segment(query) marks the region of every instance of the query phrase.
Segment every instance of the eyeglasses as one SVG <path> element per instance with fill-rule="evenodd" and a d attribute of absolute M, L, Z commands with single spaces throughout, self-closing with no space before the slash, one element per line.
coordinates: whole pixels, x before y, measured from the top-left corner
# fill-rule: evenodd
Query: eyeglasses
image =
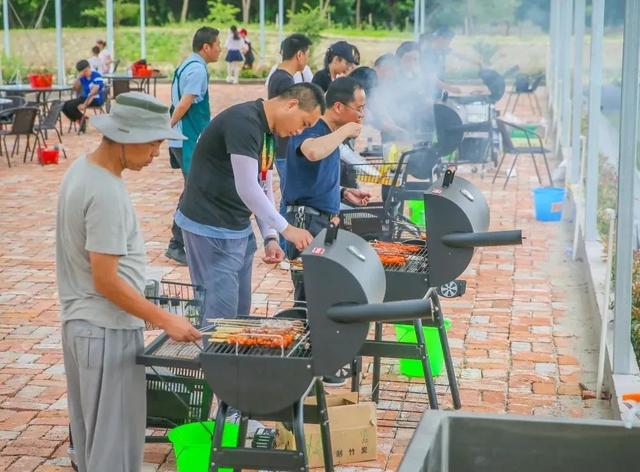
<path fill-rule="evenodd" d="M 356 112 L 361 115 L 364 115 L 365 113 L 366 108 L 365 105 L 363 105 L 359 107 L 354 107 L 342 102 L 339 102 L 344 106 Z"/>

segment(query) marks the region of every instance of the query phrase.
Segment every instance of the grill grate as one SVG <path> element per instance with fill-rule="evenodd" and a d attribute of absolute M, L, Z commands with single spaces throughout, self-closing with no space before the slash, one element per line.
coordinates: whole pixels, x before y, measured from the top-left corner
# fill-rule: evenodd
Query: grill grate
<path fill-rule="evenodd" d="M 270 348 L 259 346 L 245 346 L 221 342 L 214 342 L 209 345 L 206 350 L 207 353 L 223 354 L 245 356 L 276 357 L 286 357 L 307 358 L 311 357 L 311 349 L 308 329 L 299 339 L 287 348 Z"/>
<path fill-rule="evenodd" d="M 386 272 L 422 273 L 429 273 L 428 252 L 426 245 L 418 252 L 407 256 L 406 263 L 401 265 L 385 265 L 384 268 Z"/>
<path fill-rule="evenodd" d="M 165 342 L 156 350 L 153 352 L 153 356 L 190 360 L 195 360 L 203 349 L 203 342 L 201 341 L 188 343 L 175 341 L 169 338 L 167 338 Z"/>

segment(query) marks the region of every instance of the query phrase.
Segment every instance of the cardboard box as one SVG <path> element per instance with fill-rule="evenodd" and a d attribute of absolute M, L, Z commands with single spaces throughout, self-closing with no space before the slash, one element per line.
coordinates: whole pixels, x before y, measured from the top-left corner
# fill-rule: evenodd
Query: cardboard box
<path fill-rule="evenodd" d="M 377 453 L 376 428 L 376 405 L 372 402 L 358 403 L 358 395 L 355 391 L 343 394 L 334 394 L 326 396 L 329 415 L 330 432 L 334 465 L 345 464 L 376 459 Z M 310 468 L 322 467 L 324 463 L 322 449 L 320 426 L 316 424 L 305 424 L 305 438 L 307 454 Z M 295 449 L 295 441 L 292 433 L 279 423 L 276 427 L 277 431 L 276 447 L 283 449 Z M 311 397 L 304 401 L 308 405 L 316 405 L 315 397 Z"/>

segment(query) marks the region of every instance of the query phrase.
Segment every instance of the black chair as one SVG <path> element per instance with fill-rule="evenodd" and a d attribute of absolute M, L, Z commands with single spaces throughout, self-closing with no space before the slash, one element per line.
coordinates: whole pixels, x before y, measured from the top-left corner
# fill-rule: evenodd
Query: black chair
<path fill-rule="evenodd" d="M 116 73 L 116 72 L 121 61 L 118 59 L 113 62 L 113 68 L 112 73 Z"/>
<path fill-rule="evenodd" d="M 20 136 L 27 136 L 27 143 L 25 147 L 23 162 L 26 162 L 27 153 L 31 148 L 31 160 L 33 160 L 33 156 L 37 146 L 40 144 L 39 134 L 35 130 L 35 123 L 39 110 L 37 107 L 21 107 L 23 108 L 6 109 L 0 113 L 0 117 L 12 115 L 12 121 L 10 129 L 6 130 L 0 130 L 0 139 L 6 155 L 8 166 L 11 167 L 11 158 L 15 153 L 19 145 Z M 11 154 L 9 154 L 6 142 L 8 136 L 15 136 Z M 30 145 L 30 138 L 33 134 L 35 138 L 35 143 L 32 149 Z"/>
<path fill-rule="evenodd" d="M 48 113 L 44 119 L 39 124 L 35 126 L 35 131 L 40 134 L 43 142 L 45 142 L 48 138 L 48 131 L 55 131 L 62 148 L 62 150 L 65 160 L 67 157 L 66 152 L 62 141 L 61 134 L 57 127 L 61 115 L 64 102 L 59 100 L 51 102 Z"/>
<path fill-rule="evenodd" d="M 532 79 L 528 76 L 522 75 L 517 76 L 512 91 L 509 92 L 507 103 L 505 107 L 505 112 L 508 112 L 511 99 L 515 94 L 515 100 L 511 112 L 514 114 L 521 94 L 527 96 L 530 104 L 532 108 L 539 116 L 543 116 L 543 112 L 535 91 L 541 84 L 545 77 L 544 74 L 539 74 Z"/>
<path fill-rule="evenodd" d="M 498 164 L 492 183 L 495 183 L 498 174 L 507 154 L 514 154 L 514 159 L 503 186 L 503 190 L 506 187 L 510 177 L 516 165 L 516 161 L 520 155 L 530 155 L 532 159 L 539 183 L 542 184 L 542 180 L 538 168 L 536 161 L 536 155 L 542 155 L 549 181 L 549 185 L 553 185 L 552 177 L 550 171 L 546 154 L 552 152 L 544 147 L 542 137 L 536 133 L 526 128 L 498 119 L 497 124 L 502 140 L 503 154 Z M 517 130 L 523 133 L 527 140 L 527 146 L 515 146 L 511 138 L 511 130 Z M 536 146 L 532 142 L 532 138 L 538 141 Z"/>
<path fill-rule="evenodd" d="M 21 96 L 7 96 L 3 99 L 10 100 L 10 102 L 0 105 L 0 112 L 9 109 L 25 107 L 26 105 L 26 101 L 25 97 Z M 0 128 L 4 125 L 10 125 L 12 122 L 12 115 L 4 115 L 0 120 Z"/>

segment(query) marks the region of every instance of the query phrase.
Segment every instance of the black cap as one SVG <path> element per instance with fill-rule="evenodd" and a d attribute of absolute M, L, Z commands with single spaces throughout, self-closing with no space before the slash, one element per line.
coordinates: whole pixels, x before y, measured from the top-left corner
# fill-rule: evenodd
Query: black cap
<path fill-rule="evenodd" d="M 333 44 L 329 47 L 329 51 L 334 55 L 344 59 L 348 62 L 357 65 L 359 65 L 360 58 L 357 50 L 354 46 L 349 43 L 345 41 L 340 41 Z"/>
<path fill-rule="evenodd" d="M 84 70 L 89 67 L 90 67 L 90 65 L 88 61 L 83 59 L 83 60 L 78 61 L 76 64 L 76 69 L 79 73 L 80 72 Z"/>

